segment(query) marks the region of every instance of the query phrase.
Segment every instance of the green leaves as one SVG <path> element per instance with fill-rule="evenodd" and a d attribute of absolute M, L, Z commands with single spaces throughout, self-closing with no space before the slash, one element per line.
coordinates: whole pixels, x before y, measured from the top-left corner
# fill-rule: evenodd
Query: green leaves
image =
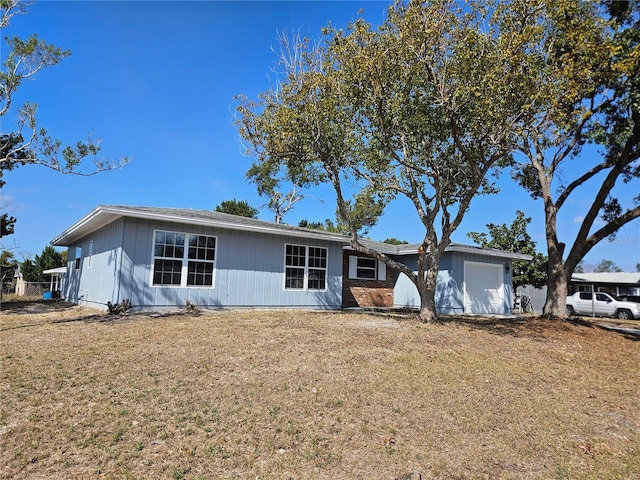
<path fill-rule="evenodd" d="M 0 74 L 0 116 L 5 114 L 10 107 L 12 94 L 17 90 L 23 80 L 35 76 L 40 70 L 55 65 L 70 54 L 70 50 L 63 50 L 38 38 L 35 33 L 25 40 L 18 37 L 6 38 L 9 54 L 3 64 L 3 68 Z"/>
<path fill-rule="evenodd" d="M 48 280 L 49 278 L 41 273 L 45 270 L 64 266 L 64 259 L 61 253 L 55 249 L 50 244 L 43 249 L 40 255 L 35 255 L 35 260 L 27 259 L 21 263 L 20 268 L 22 274 L 25 280 L 31 282 L 43 282 Z"/>
<path fill-rule="evenodd" d="M 256 102 L 240 98 L 237 125 L 249 153 L 257 159 L 247 174 L 261 193 L 277 187 L 282 178 L 300 187 L 328 181 L 334 187 L 340 219 L 348 224 L 354 248 L 365 248 L 357 243 L 358 231 L 376 224 L 389 202 L 401 196 L 410 200 L 425 230 L 425 252 L 420 258 L 420 277 L 407 268 L 406 274 L 419 284 L 418 291 L 434 293 L 435 283 L 425 290 L 425 282 L 435 282 L 439 260 L 475 195 L 497 192 L 491 173 L 502 164 L 510 163 L 515 128 L 530 100 L 508 77 L 519 73 L 510 52 L 500 48 L 502 39 L 485 30 L 493 5 L 473 1 L 462 10 L 455 2 L 412 2 L 391 5 L 386 21 L 376 29 L 362 18 L 353 22 L 344 30 L 329 26 L 323 30 L 322 42 L 291 39 L 284 42 L 282 51 L 287 53 L 280 63 L 285 69 L 276 87 L 261 94 Z M 379 259 L 392 263 L 381 254 Z"/>
<path fill-rule="evenodd" d="M 617 198 L 614 188 L 619 177 L 627 182 L 639 179 L 640 127 L 640 58 L 638 22 L 640 18 L 637 2 L 622 2 L 575 0 L 538 0 L 530 2 L 506 2 L 499 6 L 492 28 L 502 36 L 513 53 L 513 71 L 521 73 L 512 77 L 517 87 L 530 102 L 513 131 L 515 148 L 513 177 L 535 198 L 543 199 L 550 279 L 546 313 L 557 316 L 566 316 L 565 301 L 567 283 L 576 265 L 596 243 L 613 234 L 622 226 L 640 216 L 640 207 L 632 204 L 638 199 Z M 558 214 L 569 198 L 582 186 L 581 192 L 592 191 L 592 199 L 573 242 L 566 248 L 557 235 Z M 601 158 L 578 158 L 587 142 L 600 146 Z M 606 222 L 596 228 L 599 216 Z"/>
<path fill-rule="evenodd" d="M 246 217 L 251 218 L 257 218 L 259 210 L 250 205 L 247 201 L 234 199 L 232 200 L 227 200 L 223 201 L 217 206 L 214 211 L 228 214 Z"/>
<path fill-rule="evenodd" d="M 535 243 L 527 232 L 527 228 L 531 221 L 531 217 L 525 217 L 524 211 L 516 210 L 516 217 L 511 225 L 505 225 L 487 224 L 488 233 L 471 232 L 467 234 L 474 242 L 483 247 L 531 255 L 534 259 L 530 261 L 513 261 L 513 279 L 514 289 L 522 285 L 532 285 L 536 287 L 542 287 L 547 282 L 546 262 L 547 260 L 545 256 L 537 252 Z"/>
<path fill-rule="evenodd" d="M 128 163 L 129 159 L 125 157 L 115 160 L 104 159 L 98 156 L 100 149 L 100 141 L 95 141 L 88 137 L 86 141 L 78 141 L 75 146 L 63 146 L 60 141 L 50 136 L 45 128 L 38 128 L 37 113 L 38 104 L 27 102 L 17 110 L 16 132 L 3 135 L 0 139 L 0 170 L 11 170 L 15 165 L 38 164 L 63 173 L 72 173 L 80 175 L 92 175 L 98 172 L 120 168 Z M 71 54 L 69 50 L 64 50 L 39 38 L 36 33 L 25 39 L 17 37 L 5 38 L 8 53 L 0 71 L 0 118 L 8 113 L 12 105 L 12 96 L 20 86 L 23 80 L 33 78 L 42 70 L 56 65 Z M 14 15 L 26 13 L 27 2 L 20 0 L 1 0 L 0 5 L 0 26 L 6 27 Z M 86 157 L 92 157 L 94 169 L 88 172 L 83 172 L 78 169 Z"/>

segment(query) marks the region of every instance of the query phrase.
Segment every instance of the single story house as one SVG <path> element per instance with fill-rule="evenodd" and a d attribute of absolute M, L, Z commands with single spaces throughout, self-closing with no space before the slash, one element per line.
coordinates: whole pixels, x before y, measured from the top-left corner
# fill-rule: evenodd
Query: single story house
<path fill-rule="evenodd" d="M 68 247 L 68 260 L 63 291 L 64 298 L 70 302 L 106 309 L 107 302 L 116 304 L 128 299 L 135 309 L 148 310 L 183 306 L 188 302 L 203 308 L 296 308 L 337 309 L 349 306 L 416 307 L 420 305 L 417 289 L 406 276 L 390 269 L 383 263 L 352 251 L 348 237 L 338 234 L 280 224 L 204 210 L 101 205 L 52 240 L 52 245 Z M 439 313 L 511 313 L 513 300 L 511 260 L 531 258 L 525 255 L 456 244 L 451 244 L 441 262 L 436 299 Z M 368 241 L 372 246 L 417 270 L 418 245 L 393 245 Z"/>
<path fill-rule="evenodd" d="M 587 291 L 606 292 L 621 297 L 637 298 L 640 297 L 640 272 L 591 272 L 589 273 L 573 273 L 569 288 L 569 294 L 579 291 Z"/>

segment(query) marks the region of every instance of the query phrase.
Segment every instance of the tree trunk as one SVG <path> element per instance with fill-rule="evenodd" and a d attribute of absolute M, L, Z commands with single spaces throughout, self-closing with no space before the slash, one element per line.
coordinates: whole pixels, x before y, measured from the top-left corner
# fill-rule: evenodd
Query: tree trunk
<path fill-rule="evenodd" d="M 421 322 L 426 323 L 434 322 L 438 318 L 435 310 L 435 303 L 433 298 L 429 298 L 429 296 L 421 297 L 421 305 L 418 317 Z"/>
<path fill-rule="evenodd" d="M 566 298 L 568 291 L 567 265 L 563 259 L 564 253 L 564 244 L 558 241 L 554 231 L 551 233 L 548 228 L 547 234 L 548 272 L 547 291 L 545 303 L 543 310 L 543 315 L 553 318 L 566 318 L 568 314 L 566 306 Z"/>
<path fill-rule="evenodd" d="M 431 261 L 424 274 L 418 276 L 417 286 L 421 304 L 418 317 L 421 321 L 426 323 L 435 321 L 437 318 L 435 299 L 436 283 L 439 263 Z"/>
<path fill-rule="evenodd" d="M 568 290 L 567 275 L 566 265 L 563 259 L 565 247 L 565 244 L 559 241 L 557 237 L 557 209 L 551 197 L 551 187 L 549 178 L 542 172 L 538 172 L 543 193 L 545 208 L 545 231 L 547 247 L 548 263 L 548 270 L 547 291 L 545 303 L 543 310 L 543 315 L 553 318 L 567 318 L 566 298 Z"/>
<path fill-rule="evenodd" d="M 544 315 L 553 318 L 566 318 L 568 315 L 566 304 L 566 299 L 568 292 L 568 282 L 566 269 L 562 268 L 556 275 L 554 281 L 549 280 L 544 310 L 543 309 Z"/>

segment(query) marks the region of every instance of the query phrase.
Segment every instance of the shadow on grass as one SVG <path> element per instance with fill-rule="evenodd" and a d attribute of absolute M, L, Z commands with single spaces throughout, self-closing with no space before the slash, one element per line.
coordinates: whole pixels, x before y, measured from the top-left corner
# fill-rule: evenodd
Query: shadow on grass
<path fill-rule="evenodd" d="M 62 311 L 74 306 L 73 304 L 58 300 L 20 300 L 3 301 L 0 305 L 0 310 L 3 314 L 22 315 L 31 315 L 35 313 L 45 313 L 57 311 Z"/>
<path fill-rule="evenodd" d="M 169 310 L 162 312 L 128 312 L 119 315 L 93 309 L 73 310 L 77 305 L 62 301 L 39 300 L 19 301 L 2 302 L 0 310 L 4 316 L 16 318 L 14 322 L 1 322 L 0 331 L 5 331 L 51 324 L 61 324 L 78 322 L 95 323 L 123 323 L 144 317 L 159 318 L 187 316 L 194 317 L 201 313 L 197 310 L 183 311 L 177 310 Z M 61 318 L 44 318 L 39 316 L 53 314 L 65 315 Z"/>
<path fill-rule="evenodd" d="M 579 335 L 593 333 L 595 329 L 601 330 L 600 325 L 580 317 L 572 317 L 564 319 L 539 316 L 502 317 L 482 316 L 440 316 L 437 323 L 463 325 L 471 329 L 485 331 L 503 336 L 524 337 L 542 340 L 551 339 L 559 335 L 570 333 Z M 608 329 L 609 332 L 618 334 L 629 340 L 640 341 L 640 335 L 619 330 Z"/>
<path fill-rule="evenodd" d="M 502 336 L 525 337 L 536 338 L 541 340 L 549 338 L 559 327 L 557 319 L 553 324 L 549 320 L 538 317 L 503 317 L 481 316 L 440 316 L 437 323 L 444 324 L 449 324 L 462 325 L 471 329 L 485 331 Z"/>
<path fill-rule="evenodd" d="M 455 315 L 440 315 L 436 323 L 444 325 L 461 325 L 471 329 L 484 331 L 502 336 L 525 337 L 544 341 L 565 333 L 582 334 L 593 332 L 595 328 L 622 336 L 628 340 L 640 341 L 640 335 L 624 331 L 604 328 L 587 319 L 576 317 L 565 319 L 555 319 L 542 316 L 507 316 Z M 14 316 L 31 315 L 36 317 L 35 321 L 0 325 L 0 331 L 4 331 L 48 324 L 60 324 L 77 322 L 98 323 L 123 323 L 142 318 L 177 318 L 185 316 L 193 317 L 202 314 L 198 309 L 186 310 L 173 309 L 157 312 L 129 312 L 119 315 L 101 311 L 85 312 L 73 312 L 72 308 L 78 306 L 62 301 L 40 300 L 30 301 L 17 301 L 1 302 L 1 313 Z M 358 309 L 368 315 L 384 317 L 398 322 L 411 321 L 419 322 L 415 310 L 403 309 Z M 58 312 L 62 313 L 69 310 L 63 318 L 37 319 L 37 315 Z M 318 314 L 326 314 L 330 312 L 317 311 Z M 331 311 L 332 314 L 340 314 L 340 311 Z"/>

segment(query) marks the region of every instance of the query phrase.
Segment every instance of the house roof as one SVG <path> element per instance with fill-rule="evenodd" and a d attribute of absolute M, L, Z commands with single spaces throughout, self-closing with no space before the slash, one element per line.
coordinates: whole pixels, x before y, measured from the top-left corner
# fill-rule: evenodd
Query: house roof
<path fill-rule="evenodd" d="M 348 244 L 350 238 L 338 234 L 280 224 L 207 210 L 202 210 L 132 206 L 100 205 L 84 217 L 53 239 L 51 243 L 55 246 L 69 246 L 81 238 L 122 217 L 127 217 L 187 224 L 266 233 L 316 239 Z"/>
<path fill-rule="evenodd" d="M 456 243 L 452 243 L 444 250 L 448 252 L 457 252 L 475 254 L 509 259 L 514 260 L 530 260 L 534 257 L 530 255 L 504 251 L 495 249 L 489 249 L 481 247 Z M 386 255 L 394 255 L 398 256 L 409 255 L 416 255 L 421 244 L 417 243 L 413 244 L 402 244 L 396 245 L 364 239 L 359 239 L 359 242 L 366 246 Z"/>
<path fill-rule="evenodd" d="M 348 246 L 351 239 L 345 235 L 275 223 L 207 210 L 203 210 L 134 206 L 100 205 L 51 241 L 53 246 L 68 246 L 87 235 L 112 222 L 122 217 L 127 217 L 213 227 L 314 239 L 336 242 Z M 522 254 L 461 244 L 451 243 L 445 251 L 472 253 L 517 260 L 531 260 L 532 256 Z M 406 244 L 394 245 L 360 238 L 360 242 L 365 245 L 387 255 L 396 255 L 400 256 L 417 254 L 420 244 Z"/>
<path fill-rule="evenodd" d="M 610 272 L 594 272 L 590 273 L 574 273 L 572 276 L 571 281 L 577 283 L 596 283 L 601 284 L 603 283 L 621 285 L 621 284 L 632 285 L 640 285 L 640 273 Z"/>

